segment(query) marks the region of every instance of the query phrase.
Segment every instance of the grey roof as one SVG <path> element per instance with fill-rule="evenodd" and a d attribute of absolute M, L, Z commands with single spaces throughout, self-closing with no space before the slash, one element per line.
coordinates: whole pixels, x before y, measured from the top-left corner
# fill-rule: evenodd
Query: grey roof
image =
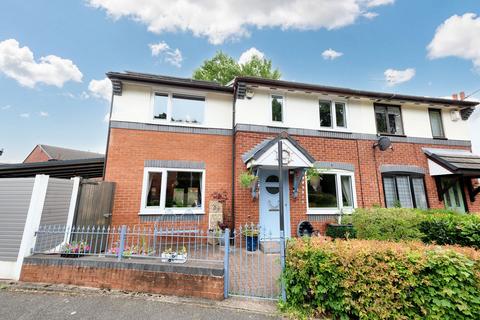
<path fill-rule="evenodd" d="M 41 144 L 40 143 L 39 147 L 46 153 L 50 160 L 74 160 L 81 159 L 100 158 L 104 156 L 103 154 L 86 151 L 72 149 Z"/>
<path fill-rule="evenodd" d="M 256 153 L 268 144 L 273 138 L 271 139 L 266 139 L 261 142 L 248 151 L 242 155 L 242 159 L 245 163 L 246 162 L 254 156 L 255 154 Z"/>
<path fill-rule="evenodd" d="M 277 137 L 269 139 L 264 140 L 242 155 L 242 159 L 245 163 L 252 159 L 257 159 L 264 153 L 273 145 L 277 143 L 281 139 L 286 139 L 302 153 L 310 162 L 314 163 L 315 159 L 294 139 L 285 131 L 280 133 Z"/>
<path fill-rule="evenodd" d="M 417 96 L 401 94 L 370 91 L 320 85 L 296 82 L 281 80 L 277 80 L 255 77 L 246 76 L 244 77 L 237 77 L 235 80 L 236 83 L 247 83 L 261 85 L 278 88 L 298 89 L 313 92 L 322 92 L 336 94 L 346 96 L 355 96 L 386 100 L 406 101 L 430 104 L 436 104 L 446 106 L 471 107 L 477 106 L 480 102 L 463 100 L 458 100 L 421 96 Z"/>
<path fill-rule="evenodd" d="M 436 149 L 424 148 L 423 150 L 429 159 L 448 170 L 455 174 L 459 174 L 476 176 L 480 176 L 480 156 L 476 155 L 465 150 L 458 150 Z"/>
<path fill-rule="evenodd" d="M 188 78 L 184 78 L 161 75 L 128 71 L 124 72 L 109 72 L 106 74 L 109 79 L 114 80 L 127 80 L 136 81 L 159 84 L 172 85 L 191 88 L 196 89 L 201 89 L 219 91 L 231 93 L 233 92 L 233 87 L 229 86 L 225 86 L 216 82 L 211 81 L 197 80 L 192 79 Z"/>

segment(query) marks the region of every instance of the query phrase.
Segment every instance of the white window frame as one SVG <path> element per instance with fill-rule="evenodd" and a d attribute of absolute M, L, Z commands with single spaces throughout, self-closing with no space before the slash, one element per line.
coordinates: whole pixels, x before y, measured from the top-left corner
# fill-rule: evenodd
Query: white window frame
<path fill-rule="evenodd" d="M 356 207 L 357 209 L 357 199 L 355 181 L 355 176 L 354 172 L 346 170 L 332 169 L 323 169 L 318 168 L 317 171 L 321 174 L 334 174 L 335 176 L 337 196 L 337 207 L 327 208 L 310 208 L 308 200 L 308 182 L 305 174 L 304 181 L 307 210 L 307 215 L 328 215 L 337 214 L 341 212 L 347 214 L 351 214 Z M 352 187 L 353 203 L 353 207 L 344 207 L 343 202 L 341 186 L 341 176 L 349 176 L 351 180 Z"/>
<path fill-rule="evenodd" d="M 161 90 L 152 90 L 150 100 L 150 115 L 152 123 L 160 123 L 173 125 L 194 126 L 204 126 L 206 121 L 207 97 L 205 94 L 201 94 L 197 92 L 192 92 Z M 201 98 L 205 99 L 204 100 L 203 120 L 202 123 L 193 123 L 175 122 L 171 120 L 173 109 L 173 96 L 175 94 Z M 155 94 L 168 95 L 167 104 L 167 114 L 166 119 L 154 119 L 154 114 Z"/>
<path fill-rule="evenodd" d="M 331 120 L 332 126 L 329 127 L 321 126 L 321 124 L 320 105 L 318 104 L 318 108 L 319 124 L 320 130 L 336 130 L 334 131 L 343 130 L 348 130 L 349 126 L 349 118 L 348 105 L 346 101 L 342 100 L 334 100 L 322 99 L 318 99 L 318 103 L 323 102 L 324 103 L 330 103 Z M 345 107 L 345 115 L 344 113 L 345 121 L 345 126 L 337 126 L 336 119 L 336 112 L 335 105 L 336 103 L 340 103 L 344 105 Z"/>
<path fill-rule="evenodd" d="M 190 169 L 149 167 L 145 167 L 144 169 L 141 199 L 141 203 L 139 215 L 151 215 L 174 214 L 205 214 L 205 183 L 206 177 L 204 169 Z M 198 172 L 202 173 L 202 181 L 201 185 L 202 199 L 202 203 L 200 208 L 166 208 L 165 204 L 167 185 L 167 175 L 169 171 L 182 172 Z M 148 187 L 149 173 L 158 172 L 162 173 L 162 183 L 160 193 L 160 206 L 156 207 L 146 207 L 146 201 L 148 193 Z"/>
<path fill-rule="evenodd" d="M 286 102 L 286 96 L 283 94 L 273 92 L 273 93 L 270 94 L 269 105 L 270 106 L 269 111 L 270 111 L 269 114 L 270 119 L 269 119 L 272 124 L 281 124 L 285 123 L 285 112 L 286 106 L 285 108 Z M 272 101 L 274 96 L 278 97 L 282 97 L 282 102 L 283 100 L 281 112 L 282 116 L 282 120 L 280 121 L 274 121 L 273 118 Z"/>

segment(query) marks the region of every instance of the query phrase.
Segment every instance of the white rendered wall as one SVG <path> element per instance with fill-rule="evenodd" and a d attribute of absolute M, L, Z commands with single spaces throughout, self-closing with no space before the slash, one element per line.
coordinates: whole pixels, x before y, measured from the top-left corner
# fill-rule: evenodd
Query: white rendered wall
<path fill-rule="evenodd" d="M 233 98 L 231 94 L 226 94 L 211 92 L 201 92 L 194 90 L 177 89 L 168 87 L 127 84 L 124 83 L 121 96 L 114 95 L 111 120 L 116 121 L 124 121 L 145 123 L 158 124 L 165 124 L 179 126 L 189 126 L 227 129 L 231 129 L 232 125 L 232 118 Z M 174 93 L 180 93 L 205 97 L 205 107 L 204 120 L 202 124 L 180 123 L 175 123 L 168 120 L 153 119 L 153 97 L 155 92 Z"/>
<path fill-rule="evenodd" d="M 236 123 L 291 128 L 297 128 L 317 130 L 330 130 L 326 128 L 320 128 L 318 100 L 331 100 L 347 103 L 347 129 L 339 128 L 338 131 L 372 134 L 377 134 L 376 127 L 373 101 L 364 99 L 344 99 L 329 95 L 299 93 L 272 91 L 261 89 L 254 89 L 255 93 L 252 99 L 246 99 L 237 100 L 236 109 Z M 432 138 L 428 109 L 430 107 L 411 104 L 401 104 L 403 125 L 405 134 L 410 137 Z M 450 109 L 442 109 L 442 118 L 447 139 L 470 140 L 468 122 L 462 120 L 452 121 L 450 115 Z M 284 99 L 283 122 L 275 122 L 271 120 L 271 109 L 270 98 L 271 94 L 283 95 Z"/>

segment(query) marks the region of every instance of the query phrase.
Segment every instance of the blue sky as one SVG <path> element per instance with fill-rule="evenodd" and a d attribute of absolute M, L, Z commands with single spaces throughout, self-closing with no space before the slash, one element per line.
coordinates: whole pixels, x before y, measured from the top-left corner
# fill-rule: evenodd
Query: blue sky
<path fill-rule="evenodd" d="M 104 119 L 110 104 L 105 98 L 106 82 L 90 82 L 105 79 L 105 72 L 130 70 L 189 77 L 194 69 L 220 49 L 237 59 L 253 46 L 281 69 L 284 79 L 369 90 L 373 90 L 443 97 L 463 90 L 468 94 L 480 88 L 480 24 L 478 0 L 441 1 L 437 0 L 327 0 L 321 1 L 299 0 L 295 8 L 289 7 L 289 1 L 255 1 L 233 2 L 230 6 L 214 6 L 227 1 L 209 1 L 208 5 L 158 0 L 126 1 L 93 0 L 83 1 L 44 0 L 40 1 L 2 0 L 0 4 L 0 148 L 6 149 L 0 162 L 21 162 L 36 144 L 46 144 L 104 152 L 108 126 Z M 157 52 L 152 52 L 151 44 L 157 44 Z M 435 37 L 434 46 L 427 48 Z M 472 97 L 480 99 L 480 93 Z"/>

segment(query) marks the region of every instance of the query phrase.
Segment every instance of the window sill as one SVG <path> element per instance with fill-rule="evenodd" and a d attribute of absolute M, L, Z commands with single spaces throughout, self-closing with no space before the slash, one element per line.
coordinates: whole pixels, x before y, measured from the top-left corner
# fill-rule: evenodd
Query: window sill
<path fill-rule="evenodd" d="M 434 140 L 449 140 L 445 137 L 433 137 Z"/>
<path fill-rule="evenodd" d="M 377 132 L 377 135 L 380 136 L 395 137 L 402 137 L 406 138 L 407 136 L 403 134 L 395 134 L 381 133 Z"/>
<path fill-rule="evenodd" d="M 189 214 L 200 215 L 206 214 L 204 209 L 172 209 L 168 210 L 154 209 L 143 209 L 137 214 L 142 215 L 185 215 Z"/>
<path fill-rule="evenodd" d="M 318 129 L 318 131 L 333 132 L 343 133 L 348 134 L 352 134 L 352 131 L 349 130 L 345 128 L 336 128 L 320 127 L 320 129 Z"/>
<path fill-rule="evenodd" d="M 337 208 L 327 208 L 323 209 L 307 209 L 307 215 L 338 215 L 342 214 L 345 215 L 349 215 L 353 213 L 354 208 L 343 208 L 343 213 L 341 213 L 341 209 Z"/>

